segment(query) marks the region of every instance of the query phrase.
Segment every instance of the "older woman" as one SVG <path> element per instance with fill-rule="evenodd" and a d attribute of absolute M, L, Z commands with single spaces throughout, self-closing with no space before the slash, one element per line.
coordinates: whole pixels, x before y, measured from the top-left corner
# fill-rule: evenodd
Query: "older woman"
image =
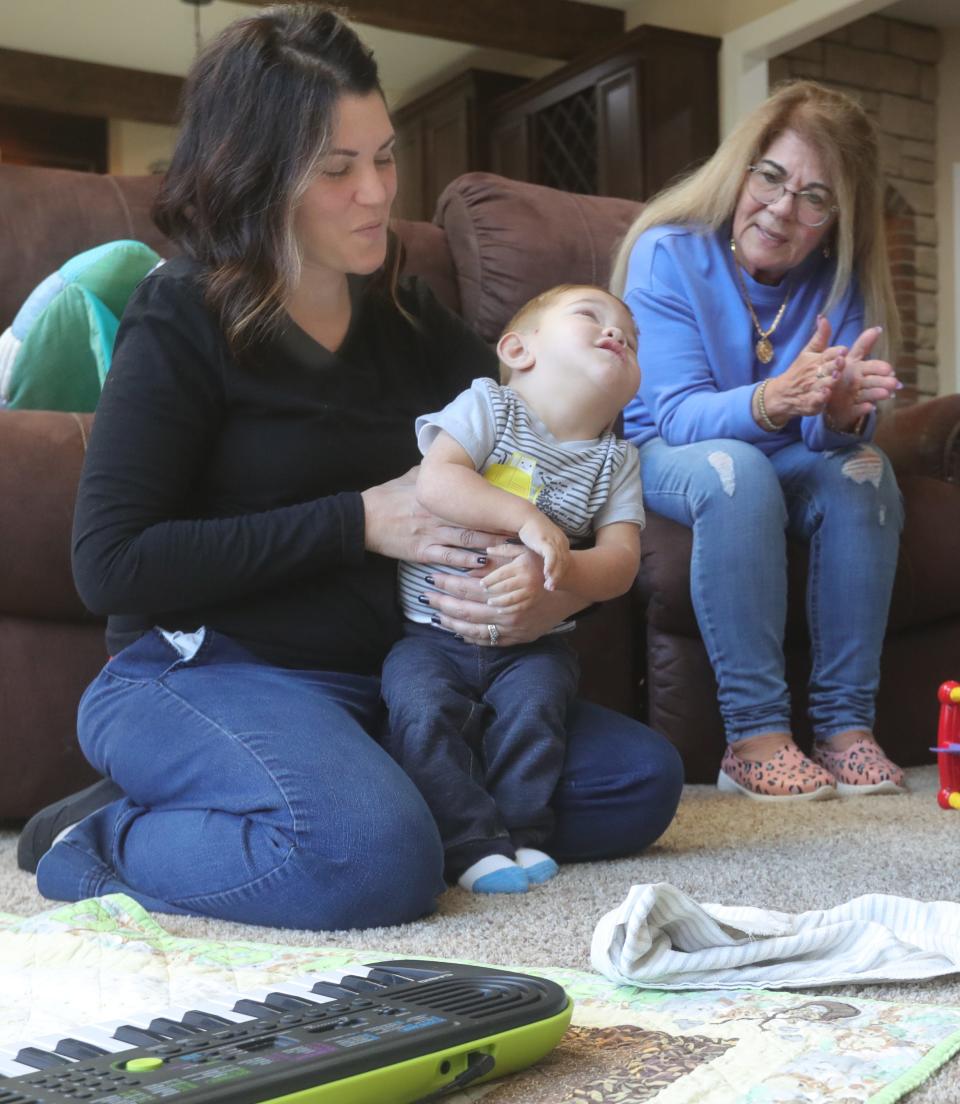
<path fill-rule="evenodd" d="M 878 405 L 902 386 L 881 351 L 896 347 L 897 319 L 885 253 L 877 140 L 869 120 L 855 100 L 810 81 L 783 85 L 733 131 L 706 165 L 653 200 L 630 230 L 619 254 L 611 286 L 631 307 L 639 327 L 642 386 L 626 412 L 626 435 L 639 446 L 648 507 L 693 529 L 691 592 L 698 623 L 716 674 L 727 741 L 718 781 L 720 789 L 762 800 L 807 800 L 901 790 L 903 776 L 872 737 L 880 655 L 902 526 L 902 501 L 888 459 L 871 443 Z M 806 607 L 813 654 L 808 706 L 816 741 L 809 758 L 793 742 L 782 646 L 786 609 L 786 534 L 810 544 Z"/>

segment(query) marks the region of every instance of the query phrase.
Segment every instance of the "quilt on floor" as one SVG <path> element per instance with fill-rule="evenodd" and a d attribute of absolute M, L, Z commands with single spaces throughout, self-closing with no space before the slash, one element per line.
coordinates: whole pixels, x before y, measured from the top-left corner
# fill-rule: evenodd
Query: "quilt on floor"
<path fill-rule="evenodd" d="M 500 964 L 558 981 L 576 1001 L 572 1027 L 554 1052 L 534 1069 L 445 1098 L 455 1104 L 481 1100 L 486 1104 L 623 1104 L 652 1100 L 659 1104 L 799 1104 L 883 1104 L 900 1098 L 960 1049 L 960 1008 L 760 991 L 667 992 L 618 986 L 590 972 Z M 297 975 L 410 954 L 198 940 L 171 936 L 130 898 L 118 895 L 58 907 L 30 919 L 0 914 L 0 1045 L 50 1035 L 143 1010 L 195 1003 L 228 991 L 247 992 Z"/>

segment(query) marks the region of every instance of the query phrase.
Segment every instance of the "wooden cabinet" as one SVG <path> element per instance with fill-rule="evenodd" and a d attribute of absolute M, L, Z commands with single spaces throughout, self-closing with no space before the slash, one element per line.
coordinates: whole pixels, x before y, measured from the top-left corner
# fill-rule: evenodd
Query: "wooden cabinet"
<path fill-rule="evenodd" d="M 685 169 L 711 155 L 718 143 L 718 39 L 642 25 L 622 37 L 616 46 L 574 61 L 556 72 L 498 100 L 491 109 L 489 170 L 505 176 L 581 193 L 646 199 Z"/>
<path fill-rule="evenodd" d="M 397 138 L 395 149 L 398 169 L 399 190 L 394 213 L 401 218 L 431 220 L 439 194 L 451 180 L 465 172 L 489 169 L 488 135 L 490 126 L 489 107 L 495 99 L 529 82 L 524 78 L 480 70 L 468 70 L 395 111 L 393 117 Z"/>

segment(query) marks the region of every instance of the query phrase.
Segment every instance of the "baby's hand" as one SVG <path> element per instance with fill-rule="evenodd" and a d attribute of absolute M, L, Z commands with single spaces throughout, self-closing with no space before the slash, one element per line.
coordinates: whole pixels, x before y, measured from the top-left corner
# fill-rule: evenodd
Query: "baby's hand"
<path fill-rule="evenodd" d="M 541 558 L 524 547 L 519 541 L 513 547 L 498 546 L 502 555 L 510 554 L 511 558 L 487 571 L 483 578 L 487 594 L 487 604 L 500 608 L 508 609 L 515 613 L 525 610 L 533 604 L 544 589 L 543 562 Z M 494 549 L 488 549 L 488 555 L 492 556 Z"/>
<path fill-rule="evenodd" d="M 545 590 L 557 590 L 570 564 L 570 550 L 568 538 L 560 528 L 539 511 L 519 529 L 518 536 L 525 546 L 538 554 L 543 559 L 544 581 Z"/>

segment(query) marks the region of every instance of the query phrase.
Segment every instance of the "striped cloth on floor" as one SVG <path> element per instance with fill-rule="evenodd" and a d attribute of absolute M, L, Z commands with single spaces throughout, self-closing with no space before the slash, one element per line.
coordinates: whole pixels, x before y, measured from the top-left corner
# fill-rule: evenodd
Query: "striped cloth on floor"
<path fill-rule="evenodd" d="M 960 904 L 946 901 L 925 902 L 881 894 L 865 895 L 830 909 L 793 914 L 749 907 L 700 904 L 668 883 L 632 886 L 624 902 L 601 919 L 592 938 L 591 958 L 594 968 L 612 981 L 653 989 L 795 989 L 850 982 L 913 980 L 960 972 Z"/>

